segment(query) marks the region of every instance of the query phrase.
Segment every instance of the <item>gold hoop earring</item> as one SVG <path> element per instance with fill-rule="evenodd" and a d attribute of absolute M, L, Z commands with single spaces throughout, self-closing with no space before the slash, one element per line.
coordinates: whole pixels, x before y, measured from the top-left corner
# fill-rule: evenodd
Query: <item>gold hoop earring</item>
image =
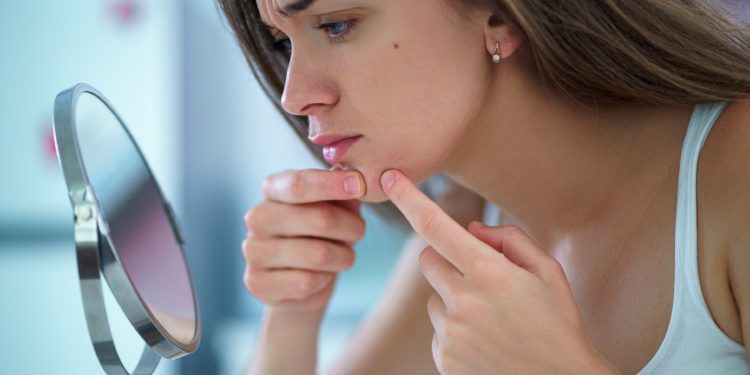
<path fill-rule="evenodd" d="M 501 61 L 502 57 L 500 51 L 500 45 L 499 41 L 495 43 L 497 44 L 496 45 L 492 55 L 492 62 L 494 63 L 498 63 Z"/>

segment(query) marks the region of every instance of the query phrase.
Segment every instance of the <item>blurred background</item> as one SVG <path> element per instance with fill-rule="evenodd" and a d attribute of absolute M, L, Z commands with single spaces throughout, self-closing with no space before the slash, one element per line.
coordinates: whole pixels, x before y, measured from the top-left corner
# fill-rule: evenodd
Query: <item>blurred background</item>
<path fill-rule="evenodd" d="M 163 360 L 157 374 L 239 374 L 251 358 L 262 307 L 245 291 L 242 281 L 244 262 L 239 248 L 244 235 L 243 214 L 261 199 L 260 189 L 264 176 L 289 168 L 321 167 L 286 125 L 262 93 L 213 0 L 0 0 L 0 180 L 0 319 L 4 324 L 0 339 L 0 374 L 102 374 L 89 340 L 79 292 L 71 209 L 61 171 L 56 158 L 52 130 L 52 104 L 57 93 L 81 81 L 97 87 L 114 105 L 138 141 L 168 199 L 174 204 L 187 238 L 186 253 L 196 286 L 202 314 L 203 336 L 198 351 L 177 361 Z M 363 317 L 377 301 L 407 234 L 403 229 L 380 220 L 369 208 L 362 211 L 369 225 L 364 239 L 357 245 L 357 264 L 342 275 L 322 327 L 319 365 L 322 370 L 329 365 Z M 130 368 L 135 364 L 142 344 L 108 295 L 115 340 Z M 747 0 L 727 0 L 730 5 L 747 14 Z"/>
<path fill-rule="evenodd" d="M 52 108 L 55 95 L 79 82 L 90 83 L 108 98 L 133 133 L 168 199 L 174 204 L 185 234 L 187 258 L 197 287 L 204 333 L 198 351 L 177 361 L 163 360 L 157 374 L 239 374 L 251 358 L 262 308 L 245 290 L 242 281 L 244 266 L 240 245 L 245 235 L 243 214 L 260 200 L 263 177 L 288 168 L 324 167 L 313 158 L 263 95 L 213 0 L 72 0 L 68 1 L 8 0 L 0 2 L 0 169 L 0 319 L 5 325 L 0 337 L 0 374 L 102 374 L 88 336 L 80 295 L 73 237 L 72 213 L 62 173 L 57 161 L 52 130 Z M 322 370 L 333 360 L 350 334 L 378 298 L 405 239 L 405 230 L 380 220 L 369 208 L 362 211 L 368 223 L 365 238 L 358 244 L 356 265 L 342 275 L 322 327 L 319 365 Z M 108 294 L 108 308 L 117 345 L 130 369 L 135 365 L 142 343 Z"/>

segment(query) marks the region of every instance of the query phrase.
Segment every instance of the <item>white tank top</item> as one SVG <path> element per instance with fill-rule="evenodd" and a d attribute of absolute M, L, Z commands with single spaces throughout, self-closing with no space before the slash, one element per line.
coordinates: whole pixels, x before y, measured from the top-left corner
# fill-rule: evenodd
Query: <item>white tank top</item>
<path fill-rule="evenodd" d="M 682 375 L 701 374 L 750 374 L 745 348 L 728 337 L 714 322 L 703 296 L 698 269 L 697 240 L 696 178 L 699 154 L 709 132 L 715 121 L 726 106 L 725 102 L 698 105 L 694 108 L 682 147 L 678 185 L 675 234 L 675 273 L 673 301 L 671 315 L 666 334 L 654 356 L 638 374 L 678 374 Z M 495 205 L 486 204 L 484 222 L 490 225 L 498 225 L 501 212 Z"/>

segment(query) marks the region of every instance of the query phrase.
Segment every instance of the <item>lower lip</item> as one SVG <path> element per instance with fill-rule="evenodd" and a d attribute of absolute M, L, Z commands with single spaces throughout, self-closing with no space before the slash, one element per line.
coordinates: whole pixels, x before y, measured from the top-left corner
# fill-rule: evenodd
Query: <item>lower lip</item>
<path fill-rule="evenodd" d="M 326 161 L 331 164 L 335 164 L 340 162 L 345 156 L 350 147 L 359 140 L 362 136 L 355 136 L 357 137 L 347 138 L 326 146 L 323 149 L 323 155 Z"/>

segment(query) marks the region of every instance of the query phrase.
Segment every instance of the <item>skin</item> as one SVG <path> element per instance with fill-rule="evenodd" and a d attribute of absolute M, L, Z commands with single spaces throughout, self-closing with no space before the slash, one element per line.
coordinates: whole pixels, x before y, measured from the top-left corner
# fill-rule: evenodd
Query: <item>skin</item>
<path fill-rule="evenodd" d="M 246 216 L 250 233 L 243 249 L 248 259 L 247 288 L 282 314 L 298 316 L 300 311 L 319 317 L 327 302 L 337 272 L 351 265 L 351 247 L 364 229 L 355 199 L 372 202 L 392 199 L 429 246 L 420 255 L 421 270 L 436 293 L 429 298 L 428 309 L 436 333 L 432 350 L 436 365 L 445 373 L 480 373 L 503 367 L 509 371 L 577 368 L 635 373 L 652 357 L 664 336 L 670 315 L 673 277 L 674 205 L 680 148 L 692 107 L 616 106 L 586 110 L 535 83 L 516 54 L 523 42 L 509 25 L 489 22 L 491 14 L 478 10 L 460 14 L 444 3 L 429 0 L 399 1 L 318 0 L 312 7 L 289 18 L 277 12 L 290 0 L 257 0 L 261 16 L 277 39 L 290 37 L 293 47 L 282 104 L 288 112 L 309 117 L 311 136 L 321 132 L 363 135 L 342 162 L 357 172 L 287 171 L 267 179 L 265 200 Z M 728 107 L 707 140 L 699 168 L 699 263 L 703 292 L 716 323 L 729 337 L 742 344 L 750 323 L 748 239 L 738 234 L 749 219 L 750 208 L 736 201 L 750 191 L 750 181 L 735 177 L 750 166 L 740 158 L 725 155 L 747 154 L 747 120 L 750 108 L 742 101 Z M 467 230 L 413 187 L 438 172 L 445 172 L 469 190 L 503 208 L 515 230 L 470 226 Z M 334 261 L 299 264 L 282 279 L 279 266 L 289 265 L 261 251 L 284 247 L 287 255 L 311 245 L 310 239 L 290 246 L 290 237 L 312 235 L 313 229 L 323 236 Z M 539 327 L 519 319 L 492 335 L 481 335 L 492 327 L 451 322 L 481 323 L 481 317 L 501 312 L 520 317 L 534 313 Z M 353 18 L 358 20 L 348 33 L 332 45 L 330 29 L 315 29 L 316 22 L 340 22 Z M 509 329 L 519 337 L 550 337 L 549 346 L 517 348 L 502 340 Z M 356 175 L 363 187 L 356 195 L 343 195 L 338 188 L 346 175 Z M 388 170 L 398 170 L 395 196 L 387 193 L 380 177 Z M 472 270 L 471 259 L 480 258 L 505 273 Z M 527 349 L 549 362 L 525 360 L 512 349 Z M 489 58 L 497 41 L 501 41 L 502 63 L 492 65 Z M 497 287 L 497 276 L 514 291 L 537 290 L 536 298 Z M 300 218 L 283 229 L 274 223 L 294 217 Z M 450 359 L 485 353 L 469 363 Z M 324 227 L 314 227 L 321 214 L 331 218 Z M 543 355 L 563 347 L 572 351 L 564 355 Z M 260 353 L 274 353 L 271 339 Z M 469 302 L 450 297 L 457 295 L 474 296 Z M 303 292 L 289 287 L 301 283 Z"/>

